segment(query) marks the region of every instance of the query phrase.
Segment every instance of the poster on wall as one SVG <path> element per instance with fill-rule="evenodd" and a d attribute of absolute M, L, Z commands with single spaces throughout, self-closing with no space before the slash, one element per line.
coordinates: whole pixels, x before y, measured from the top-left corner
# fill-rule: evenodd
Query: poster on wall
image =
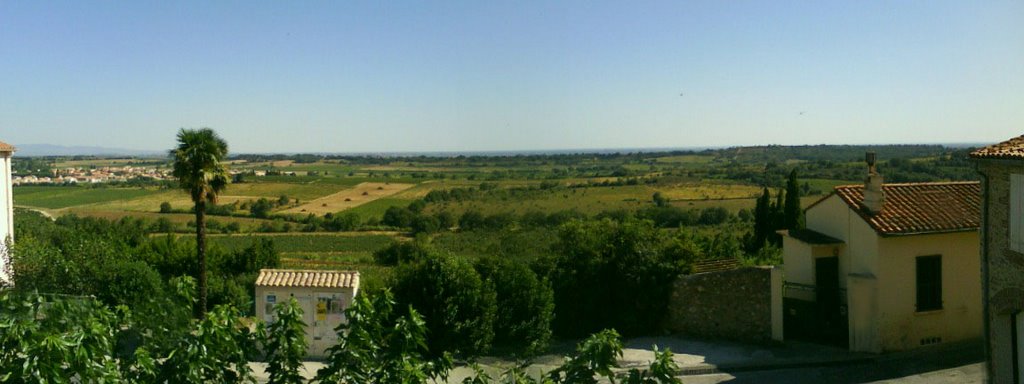
<path fill-rule="evenodd" d="M 333 293 L 317 292 L 316 321 L 324 326 L 320 327 L 325 330 L 321 335 L 323 338 L 336 339 L 337 335 L 333 331 L 344 319 L 343 311 L 345 307 L 344 296 L 340 293 Z"/>

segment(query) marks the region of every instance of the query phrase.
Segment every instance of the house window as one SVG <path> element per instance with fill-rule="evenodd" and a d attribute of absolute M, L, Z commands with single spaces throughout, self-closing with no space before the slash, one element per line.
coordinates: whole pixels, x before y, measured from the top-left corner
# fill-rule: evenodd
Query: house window
<path fill-rule="evenodd" d="M 936 310 L 942 309 L 942 289 L 941 256 L 935 255 L 933 256 L 924 256 L 916 258 L 916 278 L 917 300 L 917 312 Z"/>
<path fill-rule="evenodd" d="M 1009 221 L 1010 243 L 1009 245 L 1012 250 L 1019 252 L 1024 252 L 1024 225 L 1021 218 L 1024 217 L 1024 175 L 1018 174 L 1011 174 L 1010 179 L 1010 212 Z"/>

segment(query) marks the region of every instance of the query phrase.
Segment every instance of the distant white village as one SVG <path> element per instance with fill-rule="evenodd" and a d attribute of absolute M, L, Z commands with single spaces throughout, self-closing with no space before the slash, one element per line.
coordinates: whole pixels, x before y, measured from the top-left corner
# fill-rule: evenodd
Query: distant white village
<path fill-rule="evenodd" d="M 143 167 L 123 166 L 121 167 L 102 167 L 92 168 L 72 167 L 54 170 L 52 176 L 38 176 L 34 175 L 18 176 L 15 170 L 12 180 L 13 185 L 50 184 L 70 184 L 87 183 L 92 184 L 114 182 L 125 182 L 140 177 L 149 178 L 155 180 L 165 180 L 170 179 L 170 169 L 160 169 L 152 167 Z"/>

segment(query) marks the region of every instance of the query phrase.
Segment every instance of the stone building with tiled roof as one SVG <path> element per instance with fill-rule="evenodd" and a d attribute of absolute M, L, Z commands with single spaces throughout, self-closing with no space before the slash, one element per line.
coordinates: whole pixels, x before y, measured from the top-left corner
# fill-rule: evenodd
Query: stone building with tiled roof
<path fill-rule="evenodd" d="M 979 182 L 883 184 L 882 176 L 874 170 L 874 154 L 868 154 L 868 176 L 863 185 L 837 186 L 832 193 L 805 209 L 806 230 L 783 232 L 785 286 L 783 296 L 784 338 L 789 339 L 806 339 L 846 346 L 855 351 L 879 352 L 909 349 L 926 345 L 981 338 L 982 332 L 981 280 L 978 250 L 981 199 Z"/>
<path fill-rule="evenodd" d="M 14 225 L 13 220 L 13 174 L 11 164 L 11 159 L 16 148 L 4 142 L 0 142 L 0 286 L 9 279 L 7 272 L 9 267 L 7 253 L 7 246 L 13 239 L 14 233 L 13 229 Z"/>
<path fill-rule="evenodd" d="M 304 311 L 303 319 L 306 324 L 307 346 L 307 355 L 315 357 L 323 357 L 327 348 L 337 344 L 336 327 L 346 321 L 344 311 L 351 305 L 359 288 L 360 276 L 358 272 L 352 271 L 266 269 L 265 269 L 261 269 L 255 284 L 256 306 L 256 315 L 268 323 L 274 321 L 274 305 L 295 298 Z"/>
<path fill-rule="evenodd" d="M 981 193 L 982 197 L 981 216 L 981 247 L 980 252 L 983 281 L 983 300 L 985 312 L 987 365 L 989 381 L 993 383 L 1019 383 L 1024 377 L 1024 135 L 977 150 L 970 155 L 982 176 Z"/>

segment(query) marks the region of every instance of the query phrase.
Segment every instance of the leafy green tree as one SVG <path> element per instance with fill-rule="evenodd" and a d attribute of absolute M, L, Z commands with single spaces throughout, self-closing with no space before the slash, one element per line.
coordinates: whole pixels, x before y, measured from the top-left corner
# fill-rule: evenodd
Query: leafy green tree
<path fill-rule="evenodd" d="M 0 382 L 11 383 L 67 383 L 73 377 L 77 377 L 79 382 L 116 382 L 122 379 L 117 362 L 113 357 L 115 332 L 118 328 L 118 319 L 115 313 L 94 300 L 84 298 L 51 300 L 35 294 L 24 295 L 6 291 L 0 293 Z"/>
<path fill-rule="evenodd" d="M 276 321 L 268 325 L 262 338 L 265 340 L 264 348 L 267 358 L 267 370 L 270 384 L 299 384 L 305 382 L 300 373 L 307 347 L 305 330 L 306 324 L 302 321 L 303 311 L 297 300 L 291 298 L 286 302 L 278 303 L 275 307 Z"/>
<path fill-rule="evenodd" d="M 619 329 L 628 334 L 640 334 L 656 331 L 664 315 L 672 282 L 683 270 L 681 261 L 673 258 L 681 253 L 669 252 L 672 243 L 666 240 L 665 235 L 649 221 L 629 220 L 620 223 L 606 219 L 599 221 L 572 221 L 561 227 L 556 245 L 554 266 L 549 275 L 555 294 L 555 333 L 565 337 L 577 337 L 606 328 Z"/>
<path fill-rule="evenodd" d="M 173 209 L 170 203 L 165 201 L 161 203 L 159 208 L 159 212 L 162 213 L 167 214 L 165 213 L 170 213 L 174 210 Z"/>
<path fill-rule="evenodd" d="M 663 207 L 668 206 L 669 202 L 669 201 L 666 197 L 665 198 L 661 192 L 655 192 L 652 197 L 652 200 L 656 207 Z"/>
<path fill-rule="evenodd" d="M 437 217 L 424 214 L 420 214 L 415 216 L 415 217 L 410 224 L 413 233 L 432 233 L 437 232 L 440 228 L 440 223 Z"/>
<path fill-rule="evenodd" d="M 198 309 L 200 318 L 205 317 L 207 305 L 207 273 L 205 212 L 207 203 L 216 204 L 218 195 L 226 188 L 229 178 L 226 166 L 222 163 L 228 152 L 228 144 L 211 129 L 205 128 L 197 130 L 181 129 L 177 136 L 178 146 L 169 152 L 174 161 L 172 175 L 178 180 L 180 188 L 188 192 L 195 205 L 197 253 L 198 263 L 199 298 Z"/>
<path fill-rule="evenodd" d="M 551 336 L 551 325 L 554 315 L 554 303 L 553 292 L 547 281 L 541 280 L 525 263 L 496 258 L 483 258 L 477 262 L 476 267 L 483 280 L 491 282 L 496 293 L 497 311 L 494 323 L 494 345 L 509 348 L 519 356 L 532 356 L 544 350 Z"/>
<path fill-rule="evenodd" d="M 421 262 L 400 265 L 396 272 L 396 280 L 393 287 L 397 301 L 404 305 L 410 305 L 423 315 L 430 333 L 429 350 L 436 357 L 448 352 L 469 356 L 488 351 L 494 335 L 494 320 L 497 310 L 495 293 L 490 284 L 485 284 L 469 262 L 461 258 L 447 257 L 429 253 Z"/>
<path fill-rule="evenodd" d="M 336 329 L 340 342 L 327 350 L 326 366 L 317 372 L 314 384 L 343 383 L 392 384 L 425 383 L 434 380 L 444 381 L 453 364 L 451 358 L 446 354 L 436 358 L 431 358 L 427 339 L 428 329 L 424 319 L 410 306 L 407 312 L 394 310 L 396 304 L 390 291 L 385 290 L 373 296 L 357 295 L 351 307 L 345 311 L 347 320 Z"/>
<path fill-rule="evenodd" d="M 466 210 L 461 216 L 459 220 L 459 229 L 465 231 L 476 229 L 480 228 L 484 226 L 485 218 L 483 214 L 478 211 L 472 210 Z"/>
<path fill-rule="evenodd" d="M 381 222 L 386 225 L 398 228 L 408 228 L 416 216 L 410 209 L 396 206 L 392 206 L 387 209 L 384 214 Z"/>
<path fill-rule="evenodd" d="M 158 382 L 193 383 L 240 383 L 253 381 L 248 363 L 255 348 L 252 335 L 248 332 L 248 328 L 242 323 L 239 312 L 230 306 L 217 306 L 202 319 L 195 320 L 191 332 L 184 333 L 173 346 L 167 357 L 158 363 L 156 369 Z"/>
<path fill-rule="evenodd" d="M 260 198 L 251 204 L 250 208 L 250 212 L 251 216 L 258 218 L 268 218 L 271 210 L 273 208 L 271 203 L 268 199 L 264 198 Z"/>
<path fill-rule="evenodd" d="M 770 192 L 766 186 L 761 195 L 756 201 L 754 217 L 754 234 L 752 240 L 752 244 L 748 244 L 748 248 L 755 251 L 763 246 L 768 239 L 773 229 L 773 221 L 771 207 L 770 203 L 771 199 Z"/>
<path fill-rule="evenodd" d="M 788 229 L 801 229 L 804 225 L 804 218 L 800 203 L 801 189 L 797 177 L 797 170 L 793 169 L 790 173 L 787 180 L 784 208 L 784 223 L 783 228 Z"/>
<path fill-rule="evenodd" d="M 375 251 L 373 255 L 375 263 L 382 265 L 394 266 L 400 264 L 416 262 L 426 258 L 431 251 L 429 245 L 419 237 L 415 241 L 409 242 L 395 242 L 385 248 Z"/>
<path fill-rule="evenodd" d="M 776 231 L 784 228 L 784 223 L 785 219 L 784 217 L 785 193 L 785 189 L 779 189 L 776 194 L 776 200 L 770 205 L 772 229 L 770 232 L 769 237 L 773 244 L 778 245 L 781 240 L 775 232 Z"/>

